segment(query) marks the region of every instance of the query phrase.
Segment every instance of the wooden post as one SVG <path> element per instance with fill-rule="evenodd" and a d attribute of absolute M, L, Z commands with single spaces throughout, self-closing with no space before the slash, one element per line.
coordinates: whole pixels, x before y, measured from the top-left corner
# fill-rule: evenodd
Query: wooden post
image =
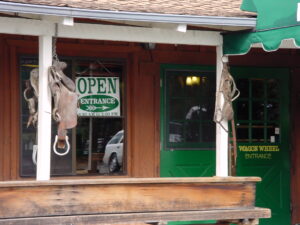
<path fill-rule="evenodd" d="M 217 122 L 216 127 L 216 176 L 219 176 L 224 177 L 228 176 L 228 159 L 229 161 L 228 152 L 228 134 Z M 222 56 L 223 58 L 223 50 L 222 45 L 220 45 L 216 47 L 217 55 L 216 80 L 216 91 L 218 91 L 223 67 Z M 228 121 L 221 121 L 222 124 L 225 129 L 228 130 Z M 221 102 L 222 105 L 224 101 L 222 97 Z"/>
<path fill-rule="evenodd" d="M 51 147 L 51 95 L 50 90 L 48 84 L 48 70 L 52 63 L 52 36 L 39 36 L 39 81 L 38 118 L 38 143 L 37 166 L 37 173 L 36 180 L 50 180 L 50 169 Z"/>

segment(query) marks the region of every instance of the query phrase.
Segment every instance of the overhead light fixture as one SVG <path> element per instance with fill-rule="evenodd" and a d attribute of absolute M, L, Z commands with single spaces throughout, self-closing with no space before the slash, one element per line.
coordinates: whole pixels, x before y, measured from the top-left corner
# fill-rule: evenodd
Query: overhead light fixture
<path fill-rule="evenodd" d="M 192 79 L 189 75 L 186 79 L 186 85 L 188 86 L 192 86 L 193 84 Z"/>
<path fill-rule="evenodd" d="M 72 17 L 64 17 L 62 21 L 62 24 L 68 26 L 74 26 L 74 18 Z"/>
<path fill-rule="evenodd" d="M 156 45 L 155 43 L 144 43 L 142 44 L 145 49 L 150 50 L 154 50 Z"/>
<path fill-rule="evenodd" d="M 187 30 L 187 24 L 178 24 L 176 30 L 179 32 L 184 32 L 184 34 Z"/>
<path fill-rule="evenodd" d="M 200 85 L 201 81 L 201 77 L 199 76 L 187 76 L 186 79 L 186 84 L 187 86 Z"/>

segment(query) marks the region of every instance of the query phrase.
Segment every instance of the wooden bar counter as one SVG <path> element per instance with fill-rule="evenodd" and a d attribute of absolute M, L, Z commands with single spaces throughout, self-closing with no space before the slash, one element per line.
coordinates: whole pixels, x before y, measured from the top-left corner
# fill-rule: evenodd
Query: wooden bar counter
<path fill-rule="evenodd" d="M 104 224 L 137 222 L 152 223 L 171 221 L 209 220 L 236 221 L 241 224 L 258 224 L 258 218 L 270 218 L 270 209 L 255 208 L 255 197 L 256 183 L 261 179 L 256 177 L 211 177 L 207 178 L 110 178 L 71 180 L 29 181 L 22 181 L 0 182 L 0 224 L 17 224 L 22 225 L 49 224 Z"/>

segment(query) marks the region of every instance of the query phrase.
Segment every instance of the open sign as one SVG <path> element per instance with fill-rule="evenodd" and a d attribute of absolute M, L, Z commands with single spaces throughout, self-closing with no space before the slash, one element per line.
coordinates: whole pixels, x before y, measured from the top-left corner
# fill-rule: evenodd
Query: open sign
<path fill-rule="evenodd" d="M 119 77 L 76 77 L 76 91 L 78 95 L 79 103 L 78 111 L 77 112 L 78 116 L 95 116 L 99 117 L 103 116 L 107 117 L 108 116 L 120 116 L 120 104 L 119 81 Z"/>

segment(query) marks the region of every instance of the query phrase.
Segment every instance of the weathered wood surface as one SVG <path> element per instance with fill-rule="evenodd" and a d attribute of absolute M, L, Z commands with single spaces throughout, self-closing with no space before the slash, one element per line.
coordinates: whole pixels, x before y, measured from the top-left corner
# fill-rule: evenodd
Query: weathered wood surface
<path fill-rule="evenodd" d="M 39 182 L 3 182 L 0 186 L 0 218 L 11 218 L 53 216 L 111 213 L 161 212 L 201 210 L 236 209 L 246 209 L 254 207 L 255 195 L 255 182 L 258 178 L 219 178 L 160 178 L 138 179 L 130 178 L 116 179 L 57 181 Z"/>
<path fill-rule="evenodd" d="M 147 213 L 139 213 L 117 214 L 106 214 L 92 215 L 70 216 L 44 217 L 29 218 L 15 219 L 0 219 L 0 225 L 54 225 L 63 224 L 84 225 L 107 224 L 142 222 L 149 223 L 169 221 L 182 221 L 187 220 L 194 221 L 209 220 L 231 220 L 248 219 L 269 218 L 271 214 L 269 209 L 257 208 L 253 208 L 251 209 L 238 209 L 226 210 L 192 211 L 167 212 Z"/>
<path fill-rule="evenodd" d="M 61 180 L 39 181 L 32 180 L 24 181 L 12 181 L 0 182 L 0 187 L 27 187 L 48 186 L 57 186 L 80 185 L 88 185 L 121 184 L 170 184 L 193 183 L 233 183 L 256 182 L 260 182 L 262 178 L 256 177 L 187 177 L 183 178 L 109 178 L 87 179 L 65 179 Z"/>

